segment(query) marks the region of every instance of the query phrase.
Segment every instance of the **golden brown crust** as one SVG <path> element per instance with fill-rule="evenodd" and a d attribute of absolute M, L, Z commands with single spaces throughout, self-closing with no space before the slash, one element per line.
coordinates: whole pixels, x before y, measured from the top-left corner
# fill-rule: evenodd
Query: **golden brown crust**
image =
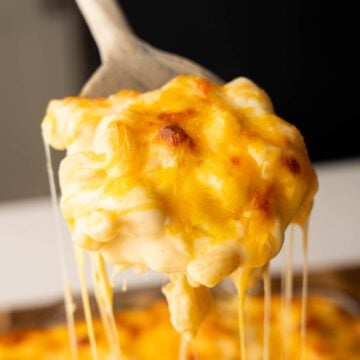
<path fill-rule="evenodd" d="M 293 174 L 299 174 L 301 171 L 301 167 L 299 163 L 296 159 L 295 157 L 286 157 L 285 156 L 284 161 L 286 165 Z"/>
<path fill-rule="evenodd" d="M 270 211 L 271 198 L 273 190 L 272 186 L 268 186 L 264 189 L 259 189 L 254 192 L 251 198 L 250 203 L 251 207 L 255 209 L 261 210 L 266 213 Z"/>
<path fill-rule="evenodd" d="M 178 125 L 176 124 L 168 124 L 170 125 L 165 125 L 161 127 L 159 132 L 160 136 L 168 145 L 176 147 L 182 144 L 187 143 L 191 143 L 192 141 L 188 134 Z"/>

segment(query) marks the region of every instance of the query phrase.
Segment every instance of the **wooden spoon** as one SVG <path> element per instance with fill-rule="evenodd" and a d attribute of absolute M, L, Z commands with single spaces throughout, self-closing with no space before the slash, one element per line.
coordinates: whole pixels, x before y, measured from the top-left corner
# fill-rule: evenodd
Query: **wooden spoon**
<path fill-rule="evenodd" d="M 189 74 L 202 76 L 213 82 L 222 83 L 221 79 L 205 68 L 192 61 L 176 55 L 156 49 L 138 38 L 132 31 L 121 9 L 114 0 L 76 0 L 81 11 L 97 44 L 100 54 L 102 64 L 90 78 L 81 91 L 81 96 L 94 97 L 107 96 L 121 89 L 132 89 L 140 91 L 145 91 L 158 88 L 174 77 L 181 74 Z"/>

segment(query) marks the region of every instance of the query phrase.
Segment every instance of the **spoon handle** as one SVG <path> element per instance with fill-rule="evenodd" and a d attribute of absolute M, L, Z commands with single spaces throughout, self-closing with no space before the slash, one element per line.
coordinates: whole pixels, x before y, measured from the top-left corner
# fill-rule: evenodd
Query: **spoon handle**
<path fill-rule="evenodd" d="M 87 23 L 89 28 L 98 47 L 102 61 L 103 62 L 112 57 L 116 53 L 120 52 L 129 54 L 135 52 L 137 47 L 137 39 L 129 25 L 127 20 L 120 7 L 115 0 L 75 0 L 78 6 Z"/>

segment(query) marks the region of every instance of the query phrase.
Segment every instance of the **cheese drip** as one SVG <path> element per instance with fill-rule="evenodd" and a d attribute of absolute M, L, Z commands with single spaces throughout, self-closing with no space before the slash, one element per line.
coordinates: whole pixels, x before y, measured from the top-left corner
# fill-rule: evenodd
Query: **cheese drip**
<path fill-rule="evenodd" d="M 302 217 L 295 223 L 291 225 L 287 247 L 285 247 L 284 264 L 282 275 L 282 290 L 281 309 L 282 315 L 281 328 L 283 349 L 282 350 L 282 359 L 289 359 L 289 351 L 292 346 L 288 340 L 293 338 L 295 335 L 300 337 L 300 347 L 299 358 L 303 360 L 306 359 L 306 322 L 308 293 L 308 238 L 309 216 L 305 217 Z M 301 238 L 303 254 L 302 277 L 301 297 L 300 326 L 300 330 L 298 334 L 293 334 L 296 330 L 290 325 L 293 324 L 292 315 L 293 282 L 293 250 L 295 238 L 295 227 L 297 224 L 300 228 L 301 232 Z"/>
<path fill-rule="evenodd" d="M 43 138 L 48 178 L 50 191 L 52 208 L 54 219 L 55 231 L 59 253 L 60 266 L 62 275 L 63 289 L 65 312 L 67 325 L 68 329 L 70 350 L 71 358 L 74 360 L 78 360 L 78 351 L 74 317 L 75 307 L 71 288 L 65 259 L 64 242 L 64 238 L 60 223 L 60 214 L 58 204 L 58 199 L 56 187 L 50 148 Z"/>
<path fill-rule="evenodd" d="M 233 275 L 234 283 L 238 293 L 238 303 L 239 303 L 238 307 L 239 329 L 240 350 L 241 360 L 248 360 L 246 345 L 246 337 L 245 314 L 245 308 L 246 292 L 249 286 L 250 281 L 251 269 L 247 268 L 241 268 L 237 273 Z"/>
<path fill-rule="evenodd" d="M 293 254 L 295 231 L 295 225 L 291 224 L 289 231 L 290 232 L 289 236 L 288 241 L 285 248 L 286 252 L 285 254 L 284 261 L 285 262 L 282 274 L 282 334 L 284 347 L 283 350 L 283 359 L 286 360 L 288 359 L 290 344 L 286 339 L 288 338 L 288 334 L 292 332 L 291 325 L 291 315 L 293 292 Z"/>
<path fill-rule="evenodd" d="M 264 318 L 263 341 L 263 360 L 269 360 L 270 356 L 270 352 L 271 318 L 271 286 L 270 267 L 270 263 L 264 268 L 263 277 L 264 299 Z"/>
<path fill-rule="evenodd" d="M 112 308 L 113 296 L 112 291 L 106 270 L 105 264 L 101 254 L 97 252 L 91 254 L 95 294 L 100 314 L 104 328 L 108 344 L 111 359 L 119 359 L 123 358 L 120 348 L 117 328 L 114 316 L 113 307 Z"/>
<path fill-rule="evenodd" d="M 301 360 L 306 360 L 306 322 L 307 312 L 308 290 L 308 242 L 309 220 L 305 218 L 301 224 L 302 235 L 303 261 L 303 275 L 301 301 L 301 327 L 300 331 L 301 341 Z"/>
<path fill-rule="evenodd" d="M 83 249 L 99 252 L 106 262 L 124 268 L 133 267 L 157 271 L 168 275 L 171 282 L 163 289 L 168 301 L 174 327 L 187 338 L 193 337 L 210 309 L 211 299 L 208 289 L 230 276 L 234 279 L 243 309 L 246 284 L 235 275 L 256 271 L 264 266 L 279 252 L 287 226 L 297 218 L 308 215 L 317 186 L 316 175 L 308 158 L 304 142 L 297 129 L 275 115 L 270 100 L 264 92 L 248 79 L 239 78 L 222 87 L 195 76 L 179 76 L 158 90 L 142 94 L 130 91 L 122 91 L 108 98 L 93 99 L 73 98 L 51 101 L 42 128 L 46 141 L 57 149 L 67 149 L 67 155 L 60 166 L 60 181 L 62 192 L 61 209 L 71 231 L 74 242 Z M 244 326 L 241 322 L 242 352 L 246 357 Z"/>
<path fill-rule="evenodd" d="M 86 325 L 91 348 L 91 351 L 93 360 L 97 360 L 99 359 L 98 355 L 96 339 L 93 324 L 93 320 L 89 298 L 89 295 L 86 283 L 86 255 L 84 251 L 75 244 L 74 245 L 74 250 L 77 267 L 79 276 L 81 295 L 84 311 Z"/>

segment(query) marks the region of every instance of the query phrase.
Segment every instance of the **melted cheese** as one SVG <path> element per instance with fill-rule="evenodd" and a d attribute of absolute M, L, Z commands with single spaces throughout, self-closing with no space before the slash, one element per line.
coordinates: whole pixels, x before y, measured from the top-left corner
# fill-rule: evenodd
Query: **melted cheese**
<path fill-rule="evenodd" d="M 302 283 L 301 306 L 301 322 L 300 326 L 301 348 L 301 360 L 306 359 L 306 325 L 307 325 L 306 321 L 307 313 L 308 291 L 308 224 L 308 219 L 306 222 L 302 224 L 302 234 L 303 256 L 304 259 L 303 264 L 303 279 Z"/>
<path fill-rule="evenodd" d="M 263 323 L 264 321 L 263 338 L 263 360 L 269 360 L 270 345 L 271 329 L 271 289 L 270 266 L 270 262 L 264 269 L 263 277 L 264 299 L 264 316 Z"/>
<path fill-rule="evenodd" d="M 86 267 L 85 260 L 85 255 L 82 249 L 80 249 L 75 246 L 74 249 L 77 262 L 80 283 L 81 289 L 81 294 L 87 331 L 90 343 L 92 359 L 97 360 L 99 359 L 96 338 L 93 324 L 93 320 L 89 298 L 88 290 L 86 286 L 86 277 L 85 273 Z"/>
<path fill-rule="evenodd" d="M 264 92 L 248 79 L 239 78 L 222 87 L 194 76 L 179 76 L 158 90 L 142 94 L 130 91 L 122 91 L 108 98 L 90 99 L 76 97 L 51 101 L 42 125 L 44 139 L 56 149 L 67 149 L 67 155 L 60 166 L 60 181 L 62 192 L 61 206 L 63 214 L 69 225 L 75 243 L 85 249 L 99 252 L 107 262 L 122 268 L 133 267 L 152 270 L 168 274 L 171 282 L 163 290 L 168 299 L 173 326 L 187 337 L 195 335 L 210 306 L 210 297 L 207 290 L 229 276 L 233 277 L 242 299 L 248 285 L 239 281 L 239 274 L 263 267 L 277 254 L 281 247 L 285 230 L 289 223 L 302 221 L 307 218 L 317 186 L 316 176 L 308 158 L 303 140 L 297 129 L 274 114 L 270 100 Z"/>

